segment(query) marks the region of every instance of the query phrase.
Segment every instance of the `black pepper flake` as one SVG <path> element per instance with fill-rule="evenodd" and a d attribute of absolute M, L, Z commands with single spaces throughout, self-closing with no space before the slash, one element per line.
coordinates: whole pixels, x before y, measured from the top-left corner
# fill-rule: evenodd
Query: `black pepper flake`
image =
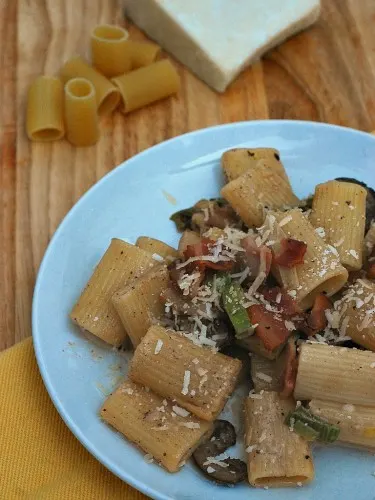
<path fill-rule="evenodd" d="M 351 201 L 345 201 L 345 203 L 349 206 L 351 203 Z"/>
<path fill-rule="evenodd" d="M 274 157 L 275 157 L 277 161 L 280 161 L 280 156 L 276 153 L 274 153 Z"/>
<path fill-rule="evenodd" d="M 255 155 L 255 154 L 248 150 L 247 152 L 250 157 L 254 157 Z"/>
<path fill-rule="evenodd" d="M 309 455 L 305 455 L 305 459 L 307 460 L 311 458 L 310 457 Z"/>

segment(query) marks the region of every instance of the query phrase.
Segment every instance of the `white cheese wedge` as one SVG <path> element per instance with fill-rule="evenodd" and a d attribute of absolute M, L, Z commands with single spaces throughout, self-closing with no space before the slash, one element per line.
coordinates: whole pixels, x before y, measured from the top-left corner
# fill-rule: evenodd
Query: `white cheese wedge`
<path fill-rule="evenodd" d="M 320 11 L 320 0 L 123 0 L 126 14 L 129 18 L 167 51 L 188 67 L 195 74 L 213 88 L 220 92 L 224 91 L 239 73 L 271 48 L 277 45 L 287 38 L 304 29 L 316 21 Z"/>

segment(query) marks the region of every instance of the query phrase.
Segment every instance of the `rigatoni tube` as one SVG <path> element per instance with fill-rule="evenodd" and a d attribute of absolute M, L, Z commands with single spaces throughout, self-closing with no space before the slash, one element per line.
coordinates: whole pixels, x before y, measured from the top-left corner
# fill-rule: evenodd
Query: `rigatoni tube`
<path fill-rule="evenodd" d="M 156 60 L 159 55 L 161 50 L 160 46 L 154 43 L 132 41 L 128 40 L 127 42 L 131 60 L 132 69 L 137 69 L 144 66 L 148 66 Z"/>
<path fill-rule="evenodd" d="M 111 243 L 95 269 L 91 277 L 73 309 L 70 315 L 71 319 L 80 327 L 110 344 L 117 346 L 124 342 L 127 337 L 122 323 L 112 303 L 112 297 L 115 292 L 126 285 L 132 280 L 144 274 L 154 266 L 158 264 L 149 253 L 118 239 L 112 239 Z"/>
<path fill-rule="evenodd" d="M 256 487 L 275 487 L 303 485 L 310 482 L 314 477 L 314 467 L 310 449 L 308 443 L 296 433 L 290 431 L 289 427 L 284 423 L 287 415 L 295 406 L 293 400 L 284 400 L 275 392 L 265 392 L 259 395 L 245 399 L 245 445 L 248 456 L 248 477 L 250 484 Z"/>
<path fill-rule="evenodd" d="M 289 180 L 285 170 L 280 160 L 280 154 L 278 150 L 271 148 L 236 148 L 224 152 L 221 158 L 221 165 L 226 177 L 229 182 L 239 177 L 250 169 L 256 169 L 260 165 L 265 164 L 269 170 L 275 171 L 289 183 Z"/>
<path fill-rule="evenodd" d="M 174 260 L 179 257 L 179 252 L 175 249 L 169 245 L 157 239 L 149 237 L 143 236 L 139 236 L 135 244 L 140 248 L 149 252 L 157 255 L 168 261 Z"/>
<path fill-rule="evenodd" d="M 365 448 L 375 452 L 375 408 L 358 405 L 346 404 L 325 400 L 313 399 L 309 405 L 312 412 L 318 416 L 323 418 L 332 424 L 336 425 L 340 428 L 339 441 L 345 443 Z"/>
<path fill-rule="evenodd" d="M 130 365 L 129 378 L 134 381 L 148 387 L 157 393 L 176 402 L 183 407 L 197 416 L 205 420 L 214 420 L 223 408 L 227 400 L 234 390 L 242 363 L 238 360 L 195 344 L 181 334 L 158 326 L 152 326 L 137 348 Z"/>
<path fill-rule="evenodd" d="M 135 110 L 178 92 L 180 85 L 180 79 L 176 69 L 170 61 L 165 59 L 123 75 L 112 79 L 112 81 L 118 88 L 122 97 L 122 106 L 121 110 L 125 113 Z"/>
<path fill-rule="evenodd" d="M 340 258 L 341 263 L 348 269 L 352 271 L 361 269 L 363 262 L 363 243 L 365 227 L 366 207 L 366 202 L 367 190 L 363 187 L 357 184 L 345 182 L 331 181 L 317 185 L 315 189 L 310 220 L 313 226 L 317 228 L 322 227 L 325 233 L 325 240 L 336 248 Z"/>
<path fill-rule="evenodd" d="M 129 285 L 115 293 L 112 298 L 112 302 L 122 322 L 124 327 L 130 338 L 134 347 L 139 344 L 151 325 L 160 322 L 164 312 L 164 305 L 160 299 L 161 292 L 167 288 L 169 280 L 169 273 L 166 266 L 161 266 L 154 270 L 152 269 L 144 275 L 136 280 L 133 280 Z"/>
<path fill-rule="evenodd" d="M 77 56 L 67 61 L 60 70 L 60 76 L 63 82 L 65 83 L 74 78 L 84 78 L 90 81 L 95 87 L 97 107 L 100 115 L 110 114 L 119 104 L 121 97 L 118 90 L 110 81 L 84 61 L 81 57 Z"/>
<path fill-rule="evenodd" d="M 95 27 L 91 34 L 91 53 L 93 66 L 104 75 L 109 78 L 123 74 L 130 71 L 132 65 L 131 56 L 127 40 L 129 35 L 127 30 L 119 26 L 104 24 Z"/>
<path fill-rule="evenodd" d="M 373 382 L 375 359 L 375 353 L 353 349 L 319 344 L 305 344 L 301 345 L 294 396 L 296 400 L 326 399 L 333 401 L 375 407 L 375 386 Z"/>
<path fill-rule="evenodd" d="M 68 141 L 75 146 L 82 147 L 94 145 L 98 141 L 99 137 L 98 119 L 96 101 L 95 89 L 93 85 L 89 80 L 82 78 L 74 78 L 67 82 L 64 89 L 65 99 L 65 121 Z"/>
<path fill-rule="evenodd" d="M 120 432 L 130 441 L 135 444 L 163 466 L 170 472 L 177 472 L 189 458 L 198 445 L 211 435 L 213 429 L 212 423 L 203 421 L 191 415 L 175 404 L 168 401 L 141 386 L 130 381 L 122 383 L 118 388 L 104 403 L 100 413 L 103 420 Z"/>
<path fill-rule="evenodd" d="M 374 306 L 375 288 L 375 282 L 367 279 L 358 279 L 351 285 L 348 288 L 339 304 L 337 309 L 340 315 L 340 327 L 342 334 L 351 337 L 353 341 L 375 352 L 375 310 Z"/>
<path fill-rule="evenodd" d="M 307 309 L 313 305 L 316 296 L 321 293 L 331 296 L 342 288 L 348 279 L 348 272 L 340 263 L 338 255 L 335 249 L 327 244 L 318 235 L 301 210 L 294 209 L 286 212 L 276 212 L 269 215 L 275 219 L 273 226 L 273 233 L 269 238 L 277 242 L 284 238 L 290 238 L 304 242 L 307 246 L 303 264 L 290 268 L 274 265 L 273 272 L 280 283 L 296 300 L 303 309 Z"/>
<path fill-rule="evenodd" d="M 39 76 L 31 85 L 28 93 L 26 125 L 27 133 L 29 140 L 45 142 L 58 140 L 62 138 L 65 132 L 63 106 L 64 101 L 63 94 L 63 86 L 61 80 L 55 77 L 43 76 Z"/>
<path fill-rule="evenodd" d="M 266 210 L 271 209 L 278 209 L 295 206 L 300 202 L 294 194 L 289 183 L 279 172 L 274 169 L 270 169 L 264 161 L 260 160 L 257 167 L 248 169 L 241 175 L 224 186 L 221 191 L 222 197 L 226 199 L 248 227 L 262 226 L 264 221 Z"/>

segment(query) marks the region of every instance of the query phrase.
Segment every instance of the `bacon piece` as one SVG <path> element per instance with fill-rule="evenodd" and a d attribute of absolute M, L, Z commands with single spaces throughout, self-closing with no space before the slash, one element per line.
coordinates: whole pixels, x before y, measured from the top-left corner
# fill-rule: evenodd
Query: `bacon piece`
<path fill-rule="evenodd" d="M 248 307 L 248 313 L 250 320 L 253 325 L 257 325 L 255 329 L 255 334 L 262 342 L 265 348 L 270 351 L 273 351 L 286 341 L 291 333 L 286 326 L 283 319 L 278 319 L 273 312 L 267 311 L 264 305 L 260 304 L 256 304 Z"/>
<path fill-rule="evenodd" d="M 184 253 L 186 260 L 192 257 L 207 256 L 211 254 L 211 248 L 215 245 L 215 241 L 211 240 L 208 238 L 202 238 L 200 242 L 193 245 L 188 245 Z M 207 268 L 224 271 L 228 271 L 232 269 L 234 265 L 234 261 L 221 261 L 215 262 L 203 260 L 199 260 L 194 263 L 194 267 L 198 266 L 198 268 L 202 273 Z M 220 259 L 220 256 L 217 258 Z"/>
<path fill-rule="evenodd" d="M 283 267 L 292 268 L 296 266 L 304 263 L 304 256 L 306 252 L 307 248 L 307 244 L 301 241 L 289 238 L 285 238 L 280 241 L 280 251 L 274 257 L 274 262 L 278 265 Z"/>
<path fill-rule="evenodd" d="M 290 317 L 302 313 L 302 310 L 294 299 L 287 292 L 284 288 L 277 286 L 271 288 L 265 287 L 259 290 L 265 299 L 273 305 L 279 308 L 283 316 Z M 279 301 L 276 299 L 280 298 Z"/>
<path fill-rule="evenodd" d="M 250 270 L 251 276 L 257 276 L 259 273 L 261 259 L 264 259 L 265 265 L 265 272 L 267 277 L 270 271 L 272 262 L 272 251 L 266 245 L 257 246 L 254 238 L 250 234 L 247 237 L 241 240 L 241 245 L 245 251 L 245 257 L 246 263 Z"/>
<path fill-rule="evenodd" d="M 283 372 L 282 377 L 283 386 L 280 395 L 283 398 L 287 398 L 291 396 L 294 390 L 295 385 L 296 381 L 297 371 L 298 364 L 297 359 L 296 345 L 294 339 L 290 339 L 287 344 L 285 348 L 285 367 Z"/>
<path fill-rule="evenodd" d="M 322 330 L 327 327 L 328 322 L 325 313 L 326 310 L 332 308 L 332 304 L 325 294 L 320 294 L 316 296 L 313 307 L 307 320 L 308 326 L 317 332 Z"/>

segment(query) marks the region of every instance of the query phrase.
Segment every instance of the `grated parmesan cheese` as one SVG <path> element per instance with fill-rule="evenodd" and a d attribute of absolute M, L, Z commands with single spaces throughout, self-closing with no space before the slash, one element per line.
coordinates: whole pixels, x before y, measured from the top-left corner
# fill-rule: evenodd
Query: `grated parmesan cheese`
<path fill-rule="evenodd" d="M 190 378 L 191 372 L 187 370 L 184 373 L 183 387 L 181 392 L 183 395 L 187 395 L 189 391 Z"/>
<path fill-rule="evenodd" d="M 157 355 L 160 351 L 163 345 L 163 341 L 160 339 L 158 339 L 155 347 L 154 354 Z"/>
<path fill-rule="evenodd" d="M 172 406 L 172 409 L 175 413 L 176 414 L 182 417 L 186 417 L 190 415 L 190 412 L 176 405 Z"/>
<path fill-rule="evenodd" d="M 272 381 L 272 377 L 268 375 L 261 372 L 257 372 L 255 375 L 257 378 L 266 382 L 269 383 Z"/>
<path fill-rule="evenodd" d="M 289 215 L 287 216 L 280 221 L 278 225 L 280 226 L 278 227 L 282 227 L 288 223 L 292 220 L 292 217 Z"/>
<path fill-rule="evenodd" d="M 183 422 L 179 424 L 190 429 L 198 429 L 200 428 L 200 424 L 196 422 Z"/>

